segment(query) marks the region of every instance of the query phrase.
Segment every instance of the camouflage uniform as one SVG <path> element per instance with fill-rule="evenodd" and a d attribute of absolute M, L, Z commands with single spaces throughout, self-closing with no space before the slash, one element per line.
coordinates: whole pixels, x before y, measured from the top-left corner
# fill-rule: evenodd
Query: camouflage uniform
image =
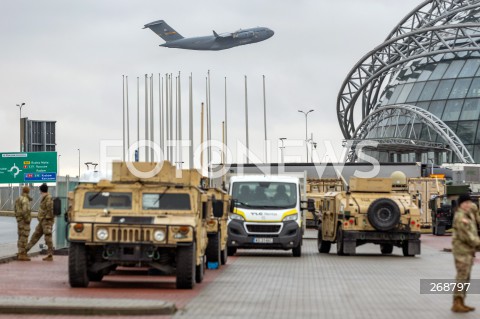
<path fill-rule="evenodd" d="M 26 256 L 27 251 L 26 248 L 28 242 L 28 238 L 30 233 L 31 211 L 31 203 L 32 199 L 27 193 L 23 193 L 15 202 L 15 216 L 17 221 L 18 233 L 18 240 L 17 244 L 19 256 Z"/>
<path fill-rule="evenodd" d="M 472 267 L 475 255 L 475 251 L 477 247 L 480 247 L 480 239 L 478 235 L 476 220 L 475 216 L 476 212 L 472 212 L 472 210 L 466 211 L 459 208 L 455 213 L 453 225 L 452 250 L 455 262 L 455 266 L 457 271 L 456 281 L 459 283 L 464 283 L 469 281 Z M 454 291 L 454 297 L 460 297 L 463 301 L 467 293 L 465 291 Z"/>
<path fill-rule="evenodd" d="M 42 199 L 40 205 L 38 213 L 38 220 L 39 222 L 29 242 L 27 247 L 27 251 L 31 249 L 38 241 L 44 234 L 45 237 L 45 242 L 48 248 L 47 254 L 52 257 L 53 253 L 52 230 L 54 222 L 53 205 L 53 200 L 50 194 L 47 193 Z"/>

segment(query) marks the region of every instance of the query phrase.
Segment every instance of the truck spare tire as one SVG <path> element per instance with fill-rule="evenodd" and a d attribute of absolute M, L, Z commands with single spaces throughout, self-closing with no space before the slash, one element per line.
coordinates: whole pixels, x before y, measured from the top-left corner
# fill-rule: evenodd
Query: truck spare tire
<path fill-rule="evenodd" d="M 400 210 L 397 204 L 393 200 L 386 198 L 381 198 L 374 201 L 369 207 L 367 212 L 367 216 L 368 220 L 372 226 L 376 229 L 380 231 L 388 231 L 393 229 L 399 224 L 400 218 Z"/>

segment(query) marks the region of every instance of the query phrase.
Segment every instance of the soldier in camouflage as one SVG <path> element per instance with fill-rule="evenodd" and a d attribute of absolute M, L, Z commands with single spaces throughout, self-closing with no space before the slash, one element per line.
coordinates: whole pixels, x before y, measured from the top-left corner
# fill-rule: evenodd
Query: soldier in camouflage
<path fill-rule="evenodd" d="M 31 261 L 27 254 L 27 250 L 26 248 L 30 232 L 31 212 L 31 203 L 32 199 L 29 195 L 30 188 L 26 186 L 22 190 L 22 195 L 16 199 L 15 206 L 15 216 L 17 221 L 18 231 L 18 240 L 17 245 L 18 249 L 17 260 L 22 261 Z"/>
<path fill-rule="evenodd" d="M 31 249 L 38 241 L 44 234 L 45 238 L 45 242 L 48 248 L 47 255 L 43 260 L 46 261 L 53 261 L 53 253 L 52 230 L 54 221 L 53 204 L 53 200 L 51 196 L 48 192 L 48 187 L 45 183 L 40 186 L 41 197 L 42 196 L 38 213 L 38 224 L 27 246 L 27 251 Z"/>
<path fill-rule="evenodd" d="M 469 282 L 472 267 L 475 255 L 475 250 L 480 247 L 480 240 L 478 233 L 476 219 L 476 212 L 471 209 L 475 209 L 469 195 L 461 195 L 458 200 L 458 208 L 454 216 L 453 227 L 452 248 L 457 274 L 456 279 L 457 283 L 464 283 Z M 466 291 L 457 291 L 454 292 L 454 301 L 451 310 L 454 312 L 465 312 L 474 311 L 475 308 L 464 305 L 464 300 L 466 296 Z"/>

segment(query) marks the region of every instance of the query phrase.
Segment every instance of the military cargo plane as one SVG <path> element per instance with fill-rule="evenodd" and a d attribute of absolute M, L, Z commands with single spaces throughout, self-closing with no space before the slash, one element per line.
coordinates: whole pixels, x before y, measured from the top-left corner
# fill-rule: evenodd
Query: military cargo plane
<path fill-rule="evenodd" d="M 166 43 L 159 45 L 164 47 L 194 50 L 211 50 L 215 51 L 227 49 L 234 47 L 263 41 L 273 36 L 275 32 L 268 28 L 262 27 L 251 28 L 242 30 L 242 29 L 232 33 L 227 33 L 219 34 L 213 31 L 213 35 L 208 36 L 185 38 L 178 33 L 163 20 L 158 20 L 145 25 L 144 28 L 149 28 L 159 36 L 166 41 Z"/>

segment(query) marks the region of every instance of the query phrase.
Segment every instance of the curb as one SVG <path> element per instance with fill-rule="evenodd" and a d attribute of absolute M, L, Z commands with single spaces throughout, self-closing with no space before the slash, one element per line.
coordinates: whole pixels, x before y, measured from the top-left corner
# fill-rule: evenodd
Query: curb
<path fill-rule="evenodd" d="M 119 315 L 128 316 L 137 315 L 169 315 L 174 314 L 177 310 L 174 303 L 164 301 L 148 300 L 123 299 L 91 298 L 38 297 L 34 297 L 22 296 L 21 298 L 17 297 L 0 297 L 0 313 L 5 314 L 20 314 L 53 315 Z"/>

